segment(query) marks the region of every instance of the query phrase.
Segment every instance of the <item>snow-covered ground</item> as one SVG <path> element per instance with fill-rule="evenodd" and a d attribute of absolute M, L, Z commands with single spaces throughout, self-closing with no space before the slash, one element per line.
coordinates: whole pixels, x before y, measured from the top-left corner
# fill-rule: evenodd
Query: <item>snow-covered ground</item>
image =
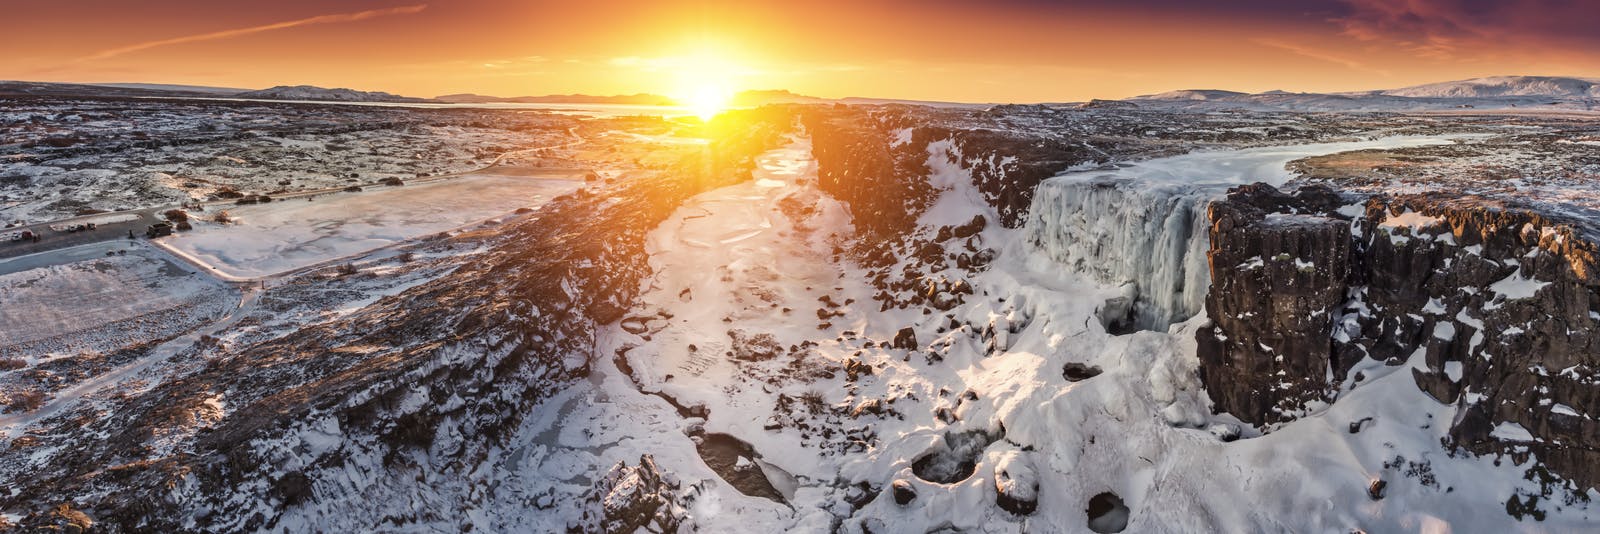
<path fill-rule="evenodd" d="M 42 347 L 35 342 L 81 333 L 114 323 L 127 322 L 115 331 L 103 333 L 107 343 L 121 343 L 142 334 L 154 338 L 183 322 L 163 312 L 188 309 L 201 316 L 209 315 L 228 292 L 219 282 L 140 243 L 106 242 L 0 261 L 0 334 L 0 354 L 19 351 L 36 358 L 60 351 L 105 348 L 94 339 L 68 340 Z M 148 321 L 133 320 L 143 316 L 151 317 Z"/>
<path fill-rule="evenodd" d="M 596 360 L 594 378 L 549 401 L 546 418 L 524 429 L 530 445 L 514 452 L 505 504 L 531 500 L 554 504 L 579 495 L 612 465 L 648 454 L 690 488 L 689 516 L 701 531 L 831 531 L 836 525 L 845 532 L 926 532 L 941 529 L 994 532 L 1077 532 L 1089 527 L 1130 532 L 1399 531 L 1501 532 L 1536 528 L 1507 515 L 1502 504 L 1514 490 L 1538 491 L 1510 459 L 1453 457 L 1439 445 L 1454 409 L 1431 400 L 1410 381 L 1410 366 L 1361 368 L 1369 377 L 1332 407 L 1263 435 L 1211 413 L 1195 374 L 1194 331 L 1205 319 L 1193 317 L 1166 330 L 1112 336 L 1096 319 L 1097 308 L 1124 291 L 1066 269 L 1021 230 L 987 227 L 980 238 L 1002 254 L 973 280 L 976 292 L 949 313 L 877 309 L 865 273 L 834 257 L 834 245 L 853 231 L 843 206 L 816 191 L 803 140 L 764 156 L 755 180 L 692 198 L 648 238 L 656 275 L 637 314 L 602 335 L 596 355 L 625 354 L 616 361 Z M 758 458 L 742 458 L 736 465 L 761 471 L 787 503 L 743 493 L 710 467 L 697 451 L 694 440 L 723 433 L 752 444 Z M 1558 505 L 1537 529 L 1578 529 L 1595 519 L 1581 506 Z M 995 506 L 997 484 L 1018 496 L 1037 495 L 1038 511 L 1022 517 Z M 1090 500 L 1109 492 L 1127 506 L 1125 526 L 1116 512 L 1091 519 Z M 553 512 L 515 520 L 535 528 L 563 529 L 571 513 Z M 967 183 L 950 181 L 942 210 L 956 209 L 949 199 L 978 198 Z M 917 349 L 890 348 L 889 342 L 904 325 L 914 328 Z M 859 496 L 858 483 L 882 493 L 856 510 L 845 501 Z M 665 398 L 709 412 L 707 418 L 683 418 Z M 897 481 L 917 494 L 907 505 L 897 504 L 889 489 Z M 966 215 L 998 216 L 985 204 L 967 203 Z M 1373 480 L 1388 484 L 1380 501 L 1367 494 Z M 1259 161 L 1243 167 L 1273 171 Z"/>
<path fill-rule="evenodd" d="M 539 177 L 478 174 L 449 180 L 375 190 L 354 194 L 336 194 L 318 197 L 313 200 L 295 199 L 231 208 L 226 211 L 236 222 L 224 225 L 208 222 L 196 222 L 194 230 L 161 239 L 161 243 L 184 255 L 216 268 L 222 276 L 245 279 L 267 276 L 358 254 L 508 213 L 521 208 L 536 208 L 554 197 L 576 190 L 583 183 L 569 176 Z"/>

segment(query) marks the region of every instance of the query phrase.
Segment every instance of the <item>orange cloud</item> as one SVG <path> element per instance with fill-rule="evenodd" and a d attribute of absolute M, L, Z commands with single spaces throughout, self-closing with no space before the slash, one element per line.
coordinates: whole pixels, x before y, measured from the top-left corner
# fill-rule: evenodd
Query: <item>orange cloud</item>
<path fill-rule="evenodd" d="M 79 61 L 101 60 L 152 48 L 180 44 L 231 38 L 246 35 L 310 25 L 359 21 L 386 16 L 418 13 L 426 9 L 427 4 L 414 5 L 349 13 L 323 15 L 251 27 L 226 30 L 145 42 L 101 51 L 79 59 Z"/>

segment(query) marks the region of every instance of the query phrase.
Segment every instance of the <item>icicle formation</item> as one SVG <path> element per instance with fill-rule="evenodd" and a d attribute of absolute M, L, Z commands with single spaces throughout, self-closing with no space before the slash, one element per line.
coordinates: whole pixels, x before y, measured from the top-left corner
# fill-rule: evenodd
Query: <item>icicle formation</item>
<path fill-rule="evenodd" d="M 1046 181 L 1036 190 L 1026 229 L 1029 243 L 1053 260 L 1106 284 L 1132 283 L 1136 292 L 1132 323 L 1137 329 L 1165 330 L 1168 325 L 1185 320 L 1201 310 L 1209 283 L 1205 252 L 1208 247 L 1205 218 L 1206 203 L 1217 195 L 1215 188 L 1170 184 L 1159 184 L 1107 177 L 1090 179 L 1060 178 Z"/>

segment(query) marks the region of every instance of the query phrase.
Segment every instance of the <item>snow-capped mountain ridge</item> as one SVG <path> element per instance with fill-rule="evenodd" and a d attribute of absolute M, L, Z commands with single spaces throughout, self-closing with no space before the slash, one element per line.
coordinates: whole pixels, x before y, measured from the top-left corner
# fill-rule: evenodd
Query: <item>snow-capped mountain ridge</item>
<path fill-rule="evenodd" d="M 1600 98 L 1600 78 L 1557 77 L 1545 76 L 1497 76 L 1419 85 L 1402 88 L 1377 91 L 1373 93 L 1391 96 L 1430 98 L 1485 98 L 1519 96 L 1562 98 Z M 1345 93 L 1353 95 L 1361 95 L 1370 93 Z"/>
<path fill-rule="evenodd" d="M 426 100 L 412 98 L 379 91 L 361 91 L 345 88 L 327 88 L 305 85 L 277 86 L 261 90 L 244 92 L 230 95 L 231 98 L 288 100 L 336 101 L 355 102 L 402 102 L 415 101 L 420 102 Z"/>
<path fill-rule="evenodd" d="M 1279 90 L 1251 93 L 1222 90 L 1180 90 L 1132 97 L 1124 100 L 1143 106 L 1164 109 L 1246 109 L 1264 111 L 1307 111 L 1330 112 L 1361 111 L 1423 111 L 1468 108 L 1491 109 L 1531 108 L 1591 110 L 1600 98 L 1600 78 L 1533 76 L 1497 76 L 1435 83 L 1399 88 L 1349 92 L 1317 93 L 1295 93 Z"/>

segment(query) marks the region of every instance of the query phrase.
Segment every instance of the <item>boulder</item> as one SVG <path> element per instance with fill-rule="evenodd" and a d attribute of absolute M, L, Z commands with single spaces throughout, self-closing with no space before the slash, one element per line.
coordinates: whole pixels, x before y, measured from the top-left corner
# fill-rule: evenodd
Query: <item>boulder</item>
<path fill-rule="evenodd" d="M 1000 455 L 994 469 L 994 483 L 996 491 L 996 504 L 1001 508 L 1016 515 L 1030 515 L 1037 509 L 1039 484 L 1038 475 L 1031 460 L 1022 451 L 1009 451 Z"/>
<path fill-rule="evenodd" d="M 914 350 L 919 347 L 917 338 L 914 329 L 910 327 L 904 327 L 898 331 L 891 344 L 891 348 L 906 350 Z"/>

